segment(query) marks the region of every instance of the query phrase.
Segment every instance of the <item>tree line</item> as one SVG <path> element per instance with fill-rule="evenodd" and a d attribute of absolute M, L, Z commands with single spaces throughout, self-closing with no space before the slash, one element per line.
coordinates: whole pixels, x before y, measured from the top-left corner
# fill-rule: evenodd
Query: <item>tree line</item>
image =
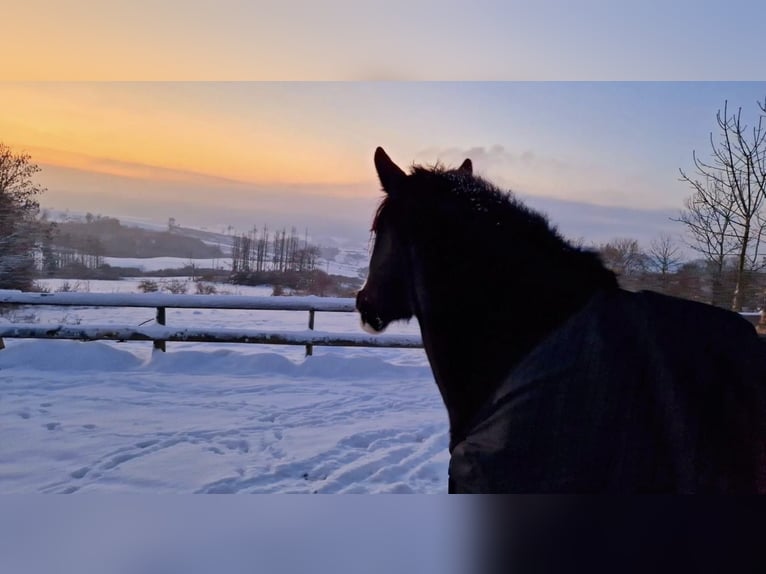
<path fill-rule="evenodd" d="M 232 270 L 228 280 L 234 284 L 253 285 L 273 285 L 273 294 L 282 295 L 289 290 L 294 293 L 346 297 L 353 296 L 361 286 L 361 279 L 331 275 L 318 268 L 318 263 L 324 249 L 309 242 L 307 229 L 302 237 L 298 235 L 296 227 L 292 227 L 289 233 L 286 228 L 272 232 L 265 225 L 260 231 L 255 227 L 249 232 L 233 236 L 232 249 Z"/>
<path fill-rule="evenodd" d="M 661 234 L 644 247 L 634 238 L 615 238 L 607 242 L 591 246 L 600 256 L 605 265 L 617 274 L 620 286 L 630 291 L 647 290 L 724 307 L 730 307 L 733 295 L 737 287 L 737 267 L 735 258 L 727 259 L 721 267 L 701 257 L 687 258 L 683 257 L 682 240 L 667 234 Z M 741 298 L 743 311 L 763 308 L 766 301 L 766 271 L 749 271 Z"/>
<path fill-rule="evenodd" d="M 250 233 L 233 236 L 232 248 L 232 272 L 236 274 L 271 271 L 280 273 L 293 272 L 302 273 L 312 271 L 316 268 L 320 253 L 320 248 L 309 243 L 307 229 L 302 240 L 297 234 L 296 228 L 292 227 L 289 236 L 286 228 L 271 233 L 266 225 L 259 231 L 255 226 Z"/>

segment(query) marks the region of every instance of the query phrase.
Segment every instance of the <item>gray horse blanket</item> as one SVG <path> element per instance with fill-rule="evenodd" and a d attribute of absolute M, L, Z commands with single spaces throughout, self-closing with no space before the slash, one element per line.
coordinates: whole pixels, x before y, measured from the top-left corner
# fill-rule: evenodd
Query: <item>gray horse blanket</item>
<path fill-rule="evenodd" d="M 482 411 L 468 436 L 453 448 L 450 464 L 450 482 L 452 492 L 519 493 L 766 493 L 766 347 L 751 324 L 733 312 L 649 292 L 632 293 L 621 290 L 597 295 L 514 368 Z"/>

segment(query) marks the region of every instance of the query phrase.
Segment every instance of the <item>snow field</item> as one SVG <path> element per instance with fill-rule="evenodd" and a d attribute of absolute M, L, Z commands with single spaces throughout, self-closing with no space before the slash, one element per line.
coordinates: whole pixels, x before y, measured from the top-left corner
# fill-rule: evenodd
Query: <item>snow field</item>
<path fill-rule="evenodd" d="M 151 344 L 6 339 L 6 349 L 0 352 L 0 493 L 117 493 L 446 493 L 448 454 L 447 417 L 422 350 L 314 347 L 314 356 L 304 358 L 304 347 L 190 343 L 168 343 L 168 353 L 152 353 Z M 184 310 L 167 309 L 167 325 L 245 327 L 275 330 L 306 329 L 307 312 Z M 154 318 L 154 309 L 125 309 L 38 307 L 18 311 L 35 314 L 40 323 L 57 322 L 137 324 Z M 353 313 L 316 313 L 316 329 L 359 333 L 358 317 Z M 111 282 L 90 282 L 91 290 L 112 290 Z M 416 325 L 404 325 L 391 332 L 417 333 Z"/>

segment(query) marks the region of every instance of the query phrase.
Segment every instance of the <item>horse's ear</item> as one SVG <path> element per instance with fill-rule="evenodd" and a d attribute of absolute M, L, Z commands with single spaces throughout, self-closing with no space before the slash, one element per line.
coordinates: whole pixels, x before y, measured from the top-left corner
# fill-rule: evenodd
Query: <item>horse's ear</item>
<path fill-rule="evenodd" d="M 464 160 L 464 161 L 458 169 L 459 171 L 467 173 L 468 175 L 472 175 L 472 161 L 468 158 Z"/>
<path fill-rule="evenodd" d="M 398 167 L 390 158 L 382 148 L 378 147 L 375 152 L 374 161 L 377 173 L 383 188 L 386 193 L 390 193 L 398 188 L 406 176 L 405 172 Z"/>

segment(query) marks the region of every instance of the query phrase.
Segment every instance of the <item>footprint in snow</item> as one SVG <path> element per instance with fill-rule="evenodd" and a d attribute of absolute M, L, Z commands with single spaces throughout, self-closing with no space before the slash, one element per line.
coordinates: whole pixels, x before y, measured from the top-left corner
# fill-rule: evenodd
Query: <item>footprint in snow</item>
<path fill-rule="evenodd" d="M 81 479 L 90 471 L 90 467 L 86 466 L 74 471 L 69 475 L 73 478 L 77 479 Z"/>
<path fill-rule="evenodd" d="M 231 450 L 237 450 L 242 453 L 248 453 L 250 450 L 250 446 L 248 441 L 243 439 L 239 440 L 226 440 L 221 443 L 227 448 Z"/>

